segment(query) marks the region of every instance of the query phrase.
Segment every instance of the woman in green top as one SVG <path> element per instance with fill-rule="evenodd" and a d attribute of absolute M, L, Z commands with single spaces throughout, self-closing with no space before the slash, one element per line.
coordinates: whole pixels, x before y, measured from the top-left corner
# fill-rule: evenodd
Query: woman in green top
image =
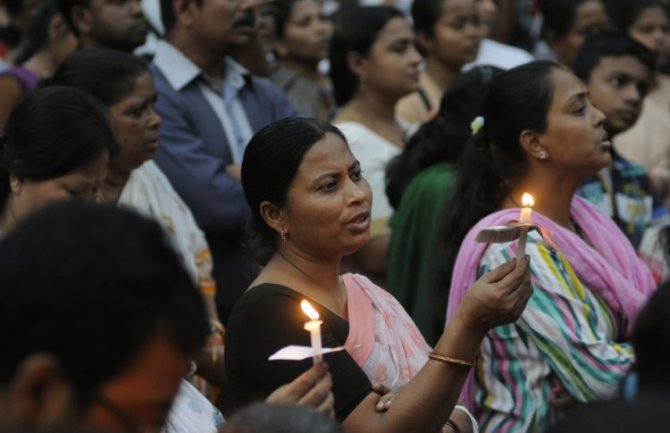
<path fill-rule="evenodd" d="M 471 123 L 479 115 L 490 83 L 502 70 L 487 65 L 473 69 L 457 78 L 443 97 L 439 111 L 433 119 L 422 126 L 412 138 L 402 153 L 390 162 L 386 174 L 387 182 L 386 193 L 395 212 L 391 220 L 392 233 L 388 258 L 388 284 L 390 292 L 398 299 L 410 314 L 429 344 L 434 344 L 444 328 L 444 314 L 449 287 L 435 287 L 435 273 L 440 235 L 442 231 L 442 212 L 452 187 L 456 166 L 461 156 L 464 146 L 471 134 Z"/>

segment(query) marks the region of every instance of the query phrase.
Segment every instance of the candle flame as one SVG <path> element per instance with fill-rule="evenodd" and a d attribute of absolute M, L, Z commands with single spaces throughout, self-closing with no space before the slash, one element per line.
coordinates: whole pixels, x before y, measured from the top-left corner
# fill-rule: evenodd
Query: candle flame
<path fill-rule="evenodd" d="M 319 318 L 319 314 L 307 300 L 302 300 L 301 303 L 301 308 L 306 315 L 312 320 L 318 320 Z"/>
<path fill-rule="evenodd" d="M 534 199 L 532 195 L 528 193 L 524 193 L 522 196 L 522 203 L 523 207 L 531 207 L 533 206 L 535 202 Z"/>

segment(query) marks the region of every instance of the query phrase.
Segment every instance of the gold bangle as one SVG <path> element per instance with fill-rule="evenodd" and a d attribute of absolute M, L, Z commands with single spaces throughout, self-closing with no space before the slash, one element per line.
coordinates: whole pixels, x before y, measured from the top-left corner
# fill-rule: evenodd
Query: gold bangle
<path fill-rule="evenodd" d="M 446 425 L 450 426 L 454 432 L 455 433 L 461 433 L 461 431 L 457 424 L 453 421 L 450 419 L 448 419 L 445 424 Z"/>
<path fill-rule="evenodd" d="M 430 352 L 428 355 L 430 359 L 431 359 L 449 364 L 453 364 L 462 366 L 471 367 L 474 365 L 474 362 L 466 360 L 451 357 L 436 353 L 437 352 Z"/>

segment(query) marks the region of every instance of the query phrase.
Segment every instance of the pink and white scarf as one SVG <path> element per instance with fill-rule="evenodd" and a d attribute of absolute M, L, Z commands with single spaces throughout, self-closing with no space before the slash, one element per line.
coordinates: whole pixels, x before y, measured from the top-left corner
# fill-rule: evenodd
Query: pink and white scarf
<path fill-rule="evenodd" d="M 377 286 L 364 276 L 356 274 L 346 274 L 342 277 L 347 290 L 349 334 L 345 344 L 345 348 L 373 383 L 381 383 L 393 390 L 397 390 L 411 380 L 425 364 L 428 359 L 428 353 L 431 349 L 408 314 L 395 298 L 383 289 Z"/>

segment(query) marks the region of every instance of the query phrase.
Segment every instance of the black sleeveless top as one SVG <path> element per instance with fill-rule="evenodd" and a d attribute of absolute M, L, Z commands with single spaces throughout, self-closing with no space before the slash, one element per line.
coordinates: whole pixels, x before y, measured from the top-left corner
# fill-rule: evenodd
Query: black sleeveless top
<path fill-rule="evenodd" d="M 255 400 L 264 399 L 277 388 L 292 381 L 312 365 L 312 358 L 301 361 L 268 361 L 268 357 L 283 347 L 290 345 L 310 346 L 310 336 L 303 326 L 308 319 L 299 306 L 305 296 L 287 287 L 274 284 L 262 284 L 247 291 L 236 304 L 227 324 L 225 347 L 225 365 L 231 393 L 232 405 L 238 407 Z M 328 363 L 333 382 L 332 390 L 335 398 L 336 418 L 342 422 L 371 391 L 371 384 L 366 375 L 349 354 L 345 350 L 324 355 L 324 360 Z M 307 299 L 319 313 L 322 321 L 322 343 L 324 348 L 343 346 L 349 332 L 348 322 L 313 300 Z"/>

